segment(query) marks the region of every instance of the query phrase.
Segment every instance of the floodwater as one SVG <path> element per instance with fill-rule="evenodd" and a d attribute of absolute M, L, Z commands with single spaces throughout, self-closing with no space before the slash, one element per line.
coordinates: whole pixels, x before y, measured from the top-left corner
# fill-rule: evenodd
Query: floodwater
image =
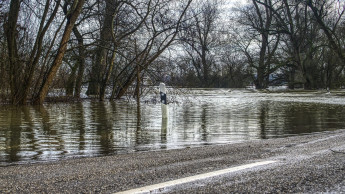
<path fill-rule="evenodd" d="M 0 166 L 16 164 L 42 162 L 81 157 L 90 157 L 132 152 L 165 149 L 172 149 L 212 144 L 226 144 L 249 140 L 277 138 L 345 128 L 345 97 L 340 95 L 328 94 L 320 92 L 262 93 L 245 90 L 232 90 L 218 89 L 206 90 L 186 89 L 182 90 L 168 89 L 168 100 L 170 99 L 168 120 L 162 120 L 161 113 L 161 105 L 155 102 L 159 97 L 158 93 L 143 98 L 139 110 L 135 102 L 131 101 L 104 102 L 86 101 L 75 103 L 65 103 L 47 104 L 43 106 L 26 106 L 20 107 L 2 106 L 0 110 Z"/>

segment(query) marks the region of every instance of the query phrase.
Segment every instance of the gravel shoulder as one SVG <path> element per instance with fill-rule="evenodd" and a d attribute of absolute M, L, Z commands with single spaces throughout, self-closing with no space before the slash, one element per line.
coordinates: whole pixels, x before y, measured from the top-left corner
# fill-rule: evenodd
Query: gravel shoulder
<path fill-rule="evenodd" d="M 278 161 L 271 165 L 246 170 L 226 175 L 164 189 L 158 192 L 175 193 L 232 193 L 236 192 L 267 193 L 277 192 L 292 193 L 300 192 L 307 193 L 323 192 L 338 193 L 345 193 L 345 129 L 331 132 L 324 132 L 301 136 L 264 140 L 248 141 L 240 143 L 223 145 L 213 145 L 201 147 L 172 150 L 144 152 L 102 157 L 73 159 L 47 163 L 20 165 L 4 167 L 0 167 L 0 193 L 112 193 L 186 177 L 259 161 L 271 160 Z"/>

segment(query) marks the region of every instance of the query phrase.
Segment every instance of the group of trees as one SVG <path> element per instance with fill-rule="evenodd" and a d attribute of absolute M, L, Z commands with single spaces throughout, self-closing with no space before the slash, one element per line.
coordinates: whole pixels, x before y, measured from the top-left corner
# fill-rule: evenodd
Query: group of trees
<path fill-rule="evenodd" d="M 224 14 L 224 4 L 216 1 L 206 1 L 198 4 L 198 14 L 194 14 L 191 21 L 194 25 L 190 25 L 187 32 L 182 31 L 182 44 L 185 49 L 184 57 L 179 66 L 187 73 L 182 80 L 186 80 L 193 86 L 216 87 L 243 87 L 252 83 L 258 89 L 263 89 L 271 85 L 277 85 L 286 84 L 291 89 L 302 87 L 306 89 L 337 88 L 344 86 L 345 82 L 344 65 L 344 20 L 345 2 L 337 0 L 323 0 L 319 1 L 305 0 L 249 0 L 244 4 L 231 11 L 231 15 L 226 18 L 219 16 Z M 191 80 L 200 80 L 197 83 Z"/>
<path fill-rule="evenodd" d="M 242 39 L 241 47 L 248 60 L 248 64 L 253 68 L 256 73 L 254 83 L 257 88 L 266 88 L 271 81 L 287 82 L 290 88 L 294 88 L 298 84 L 303 85 L 305 89 L 313 89 L 331 87 L 338 87 L 345 83 L 343 81 L 344 75 L 343 46 L 342 41 L 345 37 L 342 36 L 342 29 L 345 25 L 344 18 L 345 5 L 343 1 L 331 0 L 313 1 L 309 0 L 305 1 L 297 0 L 252 0 L 252 6 L 240 10 L 241 14 L 240 23 L 247 27 L 247 32 Z M 257 43 L 256 47 L 254 46 L 253 42 Z"/>
<path fill-rule="evenodd" d="M 9 101 L 13 104 L 24 104 L 31 102 L 38 104 L 42 104 L 47 96 L 49 91 L 55 88 L 66 88 L 66 95 L 79 98 L 83 84 L 88 83 L 87 95 L 97 96 L 100 100 L 104 100 L 107 87 L 111 87 L 111 99 L 122 97 L 128 89 L 139 77 L 143 77 L 147 72 L 149 68 L 157 59 L 175 40 L 191 1 L 148 0 L 107 0 L 103 1 L 67 0 L 47 0 L 43 2 L 34 0 L 11 0 L 2 4 L 1 11 L 3 17 L 4 36 L 3 47 L 5 56 L 1 66 L 6 71 L 2 71 L 5 77 L 2 81 L 2 94 L 8 94 Z"/>
<path fill-rule="evenodd" d="M 130 92 L 139 96 L 141 84 L 150 80 L 152 85 L 159 81 L 165 81 L 179 86 L 200 87 L 244 87 L 252 83 L 259 89 L 267 88 L 271 84 L 287 83 L 291 89 L 301 84 L 306 89 L 344 86 L 344 70 L 345 64 L 344 43 L 345 39 L 344 2 L 339 0 L 249 0 L 245 3 L 231 9 L 226 1 L 214 0 L 108 0 L 101 1 L 88 0 L 6 0 L 0 2 L 0 22 L 4 29 L 0 31 L 0 100 L 14 104 L 22 104 L 31 103 L 42 104 L 48 95 L 54 90 L 64 88 L 65 95 L 79 99 L 82 89 L 87 86 L 87 95 L 103 100 L 108 96 L 111 100 L 120 98 Z"/>

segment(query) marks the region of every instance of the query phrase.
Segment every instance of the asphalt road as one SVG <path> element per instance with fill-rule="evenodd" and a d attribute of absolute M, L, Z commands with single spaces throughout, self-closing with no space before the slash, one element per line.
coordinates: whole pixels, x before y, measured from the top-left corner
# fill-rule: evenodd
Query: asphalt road
<path fill-rule="evenodd" d="M 0 193 L 114 193 L 197 175 L 260 162 L 275 161 L 271 163 L 244 169 L 194 181 L 153 190 L 153 193 L 278 193 L 294 193 L 298 192 L 309 193 L 321 192 L 338 193 L 345 193 L 345 129 L 308 135 L 266 140 L 248 141 L 240 143 L 223 145 L 215 145 L 174 150 L 154 151 L 93 158 L 70 159 L 57 162 L 0 167 Z"/>

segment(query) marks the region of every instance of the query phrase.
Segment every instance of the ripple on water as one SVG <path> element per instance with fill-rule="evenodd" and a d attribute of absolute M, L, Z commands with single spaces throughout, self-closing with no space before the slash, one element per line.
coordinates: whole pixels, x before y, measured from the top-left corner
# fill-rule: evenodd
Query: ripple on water
<path fill-rule="evenodd" d="M 31 106 L 19 107 L 7 106 L 0 111 L 0 165 L 16 164 L 26 162 L 35 162 L 57 160 L 72 157 L 87 157 L 121 153 L 162 149 L 171 149 L 212 144 L 232 143 L 246 140 L 275 138 L 345 128 L 345 102 L 342 96 L 326 95 L 319 92 L 269 93 L 261 93 L 244 90 L 229 90 L 225 89 L 209 90 L 188 90 L 175 94 L 171 90 L 170 98 L 176 102 L 169 105 L 169 118 L 167 123 L 162 121 L 160 104 L 142 103 L 139 116 L 135 103 L 122 101 L 116 102 L 98 102 L 86 101 L 74 104 L 51 104 L 40 107 Z M 152 95 L 143 100 L 150 101 L 158 96 Z"/>

